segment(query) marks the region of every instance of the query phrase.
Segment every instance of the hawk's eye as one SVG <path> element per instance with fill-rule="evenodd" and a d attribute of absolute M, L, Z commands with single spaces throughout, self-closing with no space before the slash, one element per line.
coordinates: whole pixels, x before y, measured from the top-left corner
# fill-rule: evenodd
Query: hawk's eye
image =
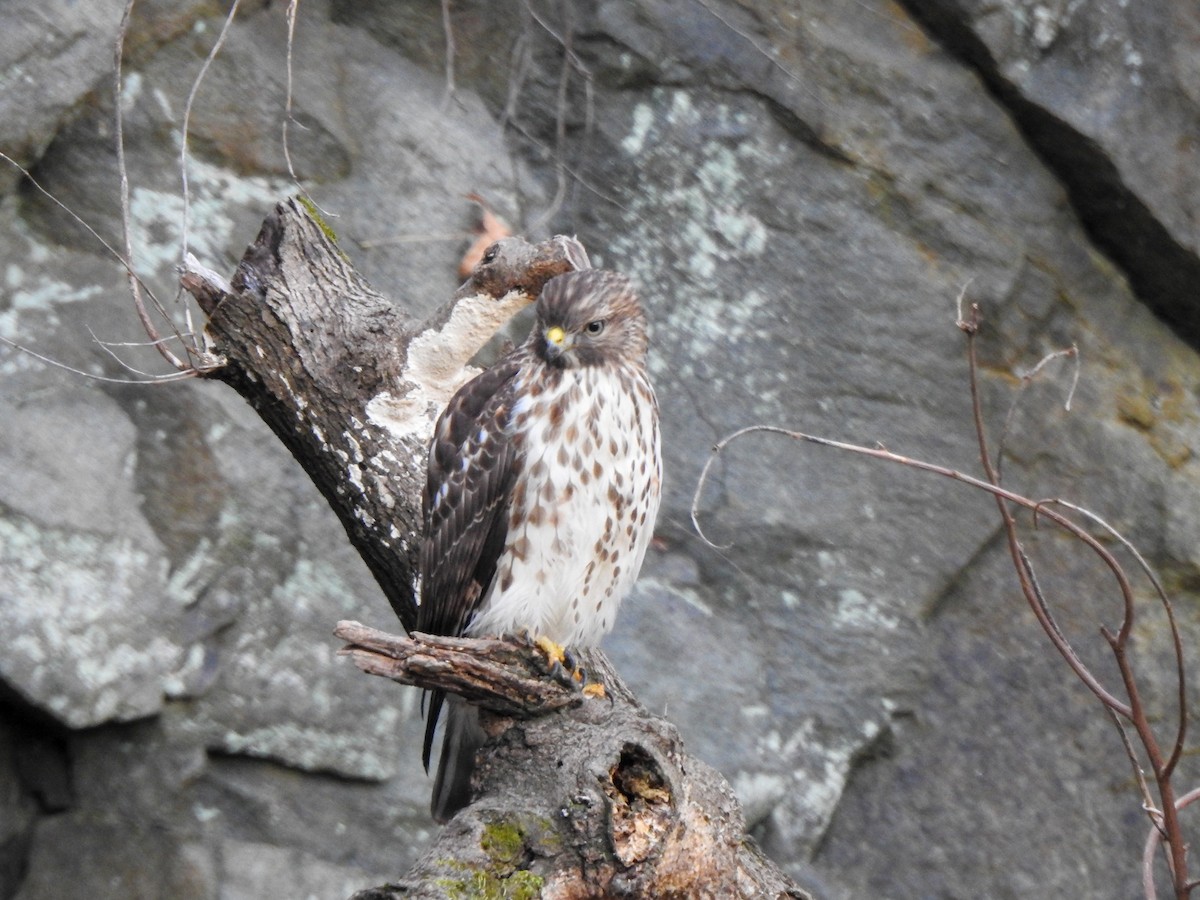
<path fill-rule="evenodd" d="M 602 333 L 605 327 L 605 320 L 596 320 L 588 323 L 585 327 L 586 332 L 590 335 L 594 336 Z"/>
<path fill-rule="evenodd" d="M 481 261 L 484 265 L 493 262 L 498 255 L 499 247 L 497 243 L 494 243 L 487 248 Z"/>

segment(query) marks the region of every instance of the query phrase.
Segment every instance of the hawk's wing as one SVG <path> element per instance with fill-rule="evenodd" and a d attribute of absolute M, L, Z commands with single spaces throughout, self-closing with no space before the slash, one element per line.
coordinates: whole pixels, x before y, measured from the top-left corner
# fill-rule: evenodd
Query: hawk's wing
<path fill-rule="evenodd" d="M 424 537 L 420 555 L 421 597 L 416 630 L 430 634 L 457 635 L 463 633 L 493 579 L 507 536 L 509 500 L 518 468 L 515 449 L 504 428 L 515 397 L 514 379 L 521 365 L 516 354 L 490 368 L 459 389 L 437 421 L 429 454 L 427 482 L 423 499 Z M 424 765 L 428 767 L 434 731 L 444 697 L 440 691 L 432 693 L 423 752 Z"/>

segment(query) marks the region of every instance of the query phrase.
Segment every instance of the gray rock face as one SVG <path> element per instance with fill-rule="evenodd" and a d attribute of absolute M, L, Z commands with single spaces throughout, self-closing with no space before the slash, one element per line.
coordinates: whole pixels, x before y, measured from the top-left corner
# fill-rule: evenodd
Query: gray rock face
<path fill-rule="evenodd" d="M 1194 3 L 1172 0 L 1083 11 L 1074 4 L 598 2 L 550 6 L 465 0 L 452 4 L 453 92 L 437 4 L 302 3 L 297 24 L 289 147 L 292 167 L 374 286 L 421 316 L 451 294 L 477 191 L 531 236 L 576 231 L 596 262 L 638 279 L 652 320 L 668 482 L 655 550 L 607 648 L 644 702 L 676 720 L 692 751 L 730 777 L 765 849 L 822 896 L 1136 896 L 1146 822 L 1113 726 L 1049 648 L 1019 596 L 991 499 L 959 484 L 773 435 L 747 436 L 723 454 L 697 504 L 706 541 L 690 525 L 693 488 L 713 442 L 752 423 L 785 426 L 978 470 L 955 299 L 963 289 L 983 307 L 983 394 L 994 447 L 1022 377 L 1048 352 L 1077 343 L 1082 367 L 1068 413 L 1071 363 L 1050 363 L 1021 395 L 1005 436 L 1005 483 L 1034 496 L 1064 496 L 1089 506 L 1139 544 L 1187 611 L 1200 569 L 1200 368 L 1196 308 L 1200 54 Z M 387 604 L 311 485 L 249 408 L 222 386 L 192 382 L 150 386 L 91 381 L 6 348 L 0 366 L 0 898 L 340 896 L 403 872 L 431 834 L 416 694 L 362 677 L 336 656 L 330 629 L 342 617 L 393 627 Z M 287 24 L 278 5 L 254 5 L 233 28 L 191 113 L 187 246 L 214 269 L 229 270 L 276 199 L 295 190 L 282 149 Z M 45 20 L 47 52 L 31 57 L 18 29 L 0 28 L 6 71 L 38 86 L 3 92 L 0 145 L 110 242 L 120 231 L 108 66 L 120 9 L 92 4 L 86 29 L 66 8 L 8 3 L 0 22 Z M 0 180 L 0 335 L 88 374 L 138 380 L 112 354 L 145 371 L 163 371 L 152 349 L 111 344 L 143 340 L 119 267 L 63 210 L 11 173 Z M 133 23 L 124 94 L 136 267 L 181 324 L 171 268 L 181 259 L 180 122 L 193 77 L 221 26 L 202 4 L 150 4 Z M 1044 529 L 1029 542 L 1062 627 L 1106 681 L 1115 681 L 1097 627 L 1120 622 L 1113 581 L 1082 549 Z M 1169 735 L 1174 691 L 1163 621 L 1141 584 L 1136 657 L 1153 720 Z M 1196 617 L 1182 613 L 1186 645 L 1196 644 Z M 1179 787 L 1193 787 L 1196 766 L 1185 756 Z"/>
<path fill-rule="evenodd" d="M 8 156 L 25 165 L 37 159 L 84 98 L 108 77 L 123 6 L 118 0 L 106 0 L 82 5 L 63 0 L 39 4 L 23 3 L 6 4 L 0 12 L 0 31 L 5 37 L 0 52 L 0 144 Z M 7 193 L 15 186 L 19 174 L 6 167 L 2 183 Z"/>
<path fill-rule="evenodd" d="M 1192 3 L 1154 2 L 1137 5 L 1104 4 L 1085 15 L 1075 3 L 1015 1 L 996 4 L 953 0 L 915 0 L 909 6 L 955 54 L 976 68 L 989 87 L 1004 99 L 1027 140 L 1061 178 L 1095 243 L 1123 267 L 1140 297 L 1163 318 L 1194 336 L 1198 325 L 1193 286 L 1200 271 L 1200 233 L 1196 225 L 1200 204 L 1200 182 L 1193 176 L 1200 161 L 1200 129 L 1195 112 L 1200 101 L 1200 62 L 1195 49 L 1200 32 L 1200 10 Z"/>

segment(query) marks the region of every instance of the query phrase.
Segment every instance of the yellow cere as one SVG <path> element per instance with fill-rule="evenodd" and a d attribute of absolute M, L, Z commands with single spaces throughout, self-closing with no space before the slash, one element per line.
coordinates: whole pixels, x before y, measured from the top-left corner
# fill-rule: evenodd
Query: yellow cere
<path fill-rule="evenodd" d="M 565 338 L 565 331 L 559 326 L 553 326 L 545 331 L 545 336 L 548 341 L 556 345 L 561 345 Z"/>

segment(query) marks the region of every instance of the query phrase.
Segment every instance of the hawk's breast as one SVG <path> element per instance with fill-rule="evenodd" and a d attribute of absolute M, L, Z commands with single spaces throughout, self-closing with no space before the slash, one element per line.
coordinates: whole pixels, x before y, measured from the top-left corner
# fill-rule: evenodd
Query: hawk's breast
<path fill-rule="evenodd" d="M 519 470 L 511 497 L 507 538 L 491 588 L 468 632 L 474 634 L 504 633 L 524 629 L 569 647 L 595 644 L 614 624 L 617 608 L 638 575 L 654 525 L 660 499 L 661 475 L 657 407 L 652 390 L 641 368 L 601 366 L 552 370 L 533 365 L 516 377 L 529 380 L 519 387 L 507 429 L 517 449 Z"/>

